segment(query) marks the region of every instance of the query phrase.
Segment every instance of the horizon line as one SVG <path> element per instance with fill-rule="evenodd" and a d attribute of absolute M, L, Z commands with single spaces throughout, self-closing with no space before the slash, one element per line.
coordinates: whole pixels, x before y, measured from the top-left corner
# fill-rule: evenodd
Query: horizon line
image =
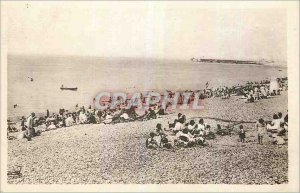
<path fill-rule="evenodd" d="M 159 59 L 164 60 L 162 59 L 169 60 L 184 60 L 191 61 L 192 58 L 197 59 L 208 59 L 227 60 L 243 60 L 262 61 L 260 60 L 279 62 L 283 62 L 287 63 L 287 60 L 285 59 L 276 59 L 258 58 L 254 58 L 256 59 L 250 58 L 229 58 L 223 57 L 225 58 L 213 57 L 208 57 L 210 56 L 204 57 L 195 57 L 179 58 L 173 57 L 175 58 L 165 57 L 153 57 L 133 56 L 108 56 L 90 55 L 86 55 L 66 54 L 37 54 L 19 53 L 7 53 L 7 56 L 18 56 L 23 57 L 21 56 L 28 57 L 32 56 L 35 57 L 78 57 L 85 58 L 89 57 L 98 58 L 131 58 L 150 59 Z"/>

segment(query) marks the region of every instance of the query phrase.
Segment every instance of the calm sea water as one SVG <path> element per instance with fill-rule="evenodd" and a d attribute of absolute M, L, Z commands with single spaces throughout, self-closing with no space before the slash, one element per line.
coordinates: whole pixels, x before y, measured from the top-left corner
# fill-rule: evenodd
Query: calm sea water
<path fill-rule="evenodd" d="M 133 92 L 134 90 L 167 89 L 173 90 L 198 89 L 204 88 L 207 81 L 213 86 L 241 84 L 247 81 L 254 81 L 274 77 L 287 77 L 287 69 L 283 67 L 248 65 L 227 64 L 195 63 L 188 60 L 184 61 L 176 60 L 162 60 L 119 58 L 109 59 L 105 58 L 85 57 L 58 57 L 22 56 L 8 56 L 8 118 L 12 119 L 18 116 L 27 116 L 30 112 L 45 113 L 47 108 L 52 112 L 57 112 L 59 108 L 64 108 L 73 110 L 76 104 L 83 105 L 87 105 L 91 104 L 96 94 L 102 91 L 122 91 Z M 77 91 L 65 91 L 59 90 L 62 84 L 66 87 L 78 87 Z M 30 81 L 27 77 L 32 77 L 35 81 Z M 17 103 L 16 109 L 12 106 Z"/>

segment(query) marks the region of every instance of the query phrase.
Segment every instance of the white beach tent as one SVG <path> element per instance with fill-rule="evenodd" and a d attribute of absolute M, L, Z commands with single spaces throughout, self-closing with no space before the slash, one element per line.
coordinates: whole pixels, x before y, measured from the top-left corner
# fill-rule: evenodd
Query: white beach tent
<path fill-rule="evenodd" d="M 273 90 L 278 91 L 279 89 L 279 84 L 276 78 L 272 78 L 270 82 L 270 91 L 273 92 Z"/>

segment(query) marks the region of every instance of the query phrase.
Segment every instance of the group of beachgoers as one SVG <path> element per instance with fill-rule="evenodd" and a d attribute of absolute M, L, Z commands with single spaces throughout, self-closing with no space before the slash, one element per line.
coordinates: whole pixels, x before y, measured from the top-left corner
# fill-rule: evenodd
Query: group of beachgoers
<path fill-rule="evenodd" d="M 241 100 L 242 99 L 244 99 L 246 103 L 252 103 L 256 101 L 261 99 L 265 99 L 273 96 L 280 95 L 280 91 L 285 90 L 289 89 L 288 88 L 287 78 L 286 77 L 284 78 L 278 78 L 270 81 L 268 80 L 263 80 L 259 82 L 247 82 L 246 85 L 240 86 L 242 85 L 238 85 L 230 87 L 219 87 L 215 89 L 208 89 L 205 94 L 204 96 L 207 97 L 220 97 L 223 99 L 227 99 L 231 97 L 229 96 L 242 96 Z"/>
<path fill-rule="evenodd" d="M 112 124 L 135 121 L 144 121 L 157 118 L 171 112 L 167 110 L 171 103 L 166 104 L 168 105 L 164 109 L 160 103 L 151 105 L 147 110 L 140 114 L 136 112 L 137 107 L 133 106 L 128 109 L 120 106 L 119 104 L 115 109 L 111 109 L 109 105 L 105 110 L 99 110 L 95 109 L 90 105 L 87 109 L 83 106 L 79 107 L 78 103 L 75 107 L 75 111 L 71 112 L 65 109 L 59 109 L 58 113 L 54 113 L 50 114 L 49 110 L 46 111 L 46 115 L 37 117 L 34 112 L 26 118 L 23 116 L 20 120 L 20 124 L 18 128 L 8 121 L 8 132 L 24 131 L 23 133 L 23 137 L 30 139 L 35 135 L 34 128 L 39 128 L 40 131 L 46 131 L 64 127 L 68 127 L 79 124 L 98 124 L 102 123 L 107 124 Z M 232 95 L 245 96 L 248 102 L 252 102 L 268 96 L 280 94 L 280 90 L 287 90 L 287 78 L 277 78 L 274 82 L 266 80 L 259 82 L 248 82 L 243 86 L 221 87 L 213 89 L 209 89 L 207 84 L 207 88 L 201 91 L 200 99 L 203 99 L 213 97 L 220 97 L 224 99 L 228 98 Z M 194 143 L 201 143 L 205 144 L 201 137 L 196 137 Z M 190 128 L 194 125 L 202 129 L 202 124 L 195 124 L 191 123 Z M 195 90 L 189 99 L 189 103 L 193 101 L 193 96 L 195 96 Z M 186 123 L 179 120 L 175 124 L 175 120 L 173 125 Z M 178 104 L 184 100 L 182 96 L 178 98 Z M 187 130 L 183 130 L 179 134 L 187 134 Z M 196 131 L 189 134 L 200 136 Z M 168 90 L 170 97 L 175 94 Z M 207 125 L 208 129 L 211 126 Z"/>
<path fill-rule="evenodd" d="M 215 139 L 216 135 L 232 135 L 233 128 L 222 128 L 218 123 L 216 130 L 209 125 L 210 124 L 205 124 L 204 119 L 200 118 L 199 122 L 197 124 L 194 119 L 187 121 L 184 114 L 179 113 L 177 118 L 175 119 L 173 123 L 168 123 L 168 128 L 163 128 L 161 123 L 157 123 L 155 131 L 150 132 L 150 136 L 146 141 L 146 148 L 151 149 L 165 148 L 170 149 L 174 147 L 182 147 L 186 148 L 198 145 L 203 146 L 208 146 L 209 144 L 207 140 Z M 263 145 L 264 141 L 264 136 L 270 137 L 272 143 L 275 144 L 281 145 L 286 143 L 287 138 L 286 138 L 288 130 L 288 113 L 283 117 L 281 111 L 277 114 L 273 114 L 273 121 L 265 121 L 261 118 L 255 123 L 254 127 L 257 134 L 258 143 Z M 238 134 L 240 143 L 245 143 L 246 136 L 246 132 L 243 125 L 240 123 Z"/>
<path fill-rule="evenodd" d="M 271 80 L 263 80 L 259 82 L 248 82 L 244 85 L 240 85 L 240 84 L 229 87 L 226 86 L 214 88 L 209 88 L 208 82 L 205 89 L 201 90 L 191 91 L 193 90 L 187 90 L 184 92 L 192 92 L 191 96 L 188 101 L 189 105 L 192 101 L 198 91 L 200 93 L 199 97 L 200 99 L 211 98 L 219 97 L 223 99 L 227 99 L 233 96 L 241 96 L 241 99 L 244 99 L 246 103 L 251 103 L 261 99 L 265 99 L 273 96 L 280 95 L 280 91 L 287 90 L 288 88 L 288 81 L 287 77 L 282 78 L 278 78 Z M 179 96 L 178 103 L 179 104 L 183 103 L 184 98 L 183 96 Z M 170 99 L 176 93 L 168 91 Z"/>
<path fill-rule="evenodd" d="M 145 110 L 143 114 L 138 114 L 134 106 L 128 109 L 118 107 L 115 109 L 110 109 L 109 107 L 103 110 L 98 110 L 94 109 L 91 105 L 86 109 L 84 106 L 80 107 L 77 104 L 75 107 L 75 111 L 71 112 L 65 109 L 59 109 L 58 113 L 54 113 L 50 114 L 49 110 L 46 111 L 46 116 L 41 116 L 39 117 L 33 112 L 26 118 L 23 116 L 20 123 L 20 128 L 12 127 L 10 123 L 8 126 L 8 132 L 23 131 L 22 135 L 18 138 L 26 138 L 29 140 L 36 135 L 35 130 L 42 131 L 46 131 L 81 124 L 113 124 L 125 122 L 138 121 L 144 121 L 157 118 L 163 115 L 167 114 L 164 109 L 157 105 L 154 105 L 147 110 Z"/>
<path fill-rule="evenodd" d="M 184 114 L 179 113 L 177 118 L 172 123 L 168 123 L 170 127 L 166 128 L 162 128 L 162 124 L 158 123 L 155 131 L 150 133 L 150 137 L 146 141 L 146 147 L 150 149 L 156 149 L 160 147 L 169 149 L 175 146 L 187 147 L 191 147 L 198 144 L 198 145 L 207 146 L 208 144 L 206 140 L 215 138 L 215 133 L 211 129 L 210 125 L 206 125 L 201 118 L 197 124 L 194 120 L 187 122 L 186 117 Z"/>
<path fill-rule="evenodd" d="M 272 143 L 275 144 L 281 145 L 286 143 L 287 138 L 288 126 L 288 112 L 283 118 L 283 114 L 280 112 L 273 115 L 273 120 L 271 121 L 265 121 L 265 120 L 261 118 L 256 122 L 254 127 L 257 134 L 258 143 L 263 145 L 263 140 L 265 136 L 269 137 L 270 138 Z M 243 129 L 242 125 L 240 125 L 240 131 L 239 135 L 240 139 L 241 142 L 245 142 L 245 132 Z"/>

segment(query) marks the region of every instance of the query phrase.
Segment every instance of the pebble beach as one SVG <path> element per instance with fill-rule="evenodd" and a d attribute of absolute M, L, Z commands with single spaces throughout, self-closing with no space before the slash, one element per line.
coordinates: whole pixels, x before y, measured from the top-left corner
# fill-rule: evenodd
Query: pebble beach
<path fill-rule="evenodd" d="M 170 114 L 154 120 L 104 125 L 105 124 L 90 124 L 78 125 L 44 132 L 30 141 L 22 139 L 8 141 L 8 170 L 12 170 L 21 165 L 21 177 L 8 177 L 8 183 L 13 184 L 105 184 L 109 183 L 158 184 L 171 184 L 175 183 L 196 184 L 281 184 L 288 183 L 288 145 L 273 145 L 266 135 L 262 146 L 257 143 L 257 136 L 253 126 L 259 118 L 271 121 L 274 113 L 282 112 L 285 116 L 288 108 L 288 91 L 283 91 L 280 95 L 272 98 L 259 100 L 254 103 L 246 103 L 235 95 L 229 99 L 211 98 L 203 100 L 204 109 L 198 110 L 177 110 Z M 245 143 L 238 142 L 238 135 L 224 136 L 218 136 L 214 139 L 209 141 L 209 147 L 196 146 L 189 148 L 176 148 L 169 150 L 164 149 L 152 150 L 146 148 L 145 142 L 150 132 L 155 130 L 156 123 L 160 123 L 166 128 L 169 121 L 173 121 L 179 112 L 184 113 L 188 120 L 192 118 L 198 122 L 200 117 L 215 130 L 218 123 L 223 127 L 231 123 L 221 121 L 216 119 L 248 122 L 243 124 L 246 131 L 246 138 Z M 236 130 L 240 125 L 235 125 Z"/>

